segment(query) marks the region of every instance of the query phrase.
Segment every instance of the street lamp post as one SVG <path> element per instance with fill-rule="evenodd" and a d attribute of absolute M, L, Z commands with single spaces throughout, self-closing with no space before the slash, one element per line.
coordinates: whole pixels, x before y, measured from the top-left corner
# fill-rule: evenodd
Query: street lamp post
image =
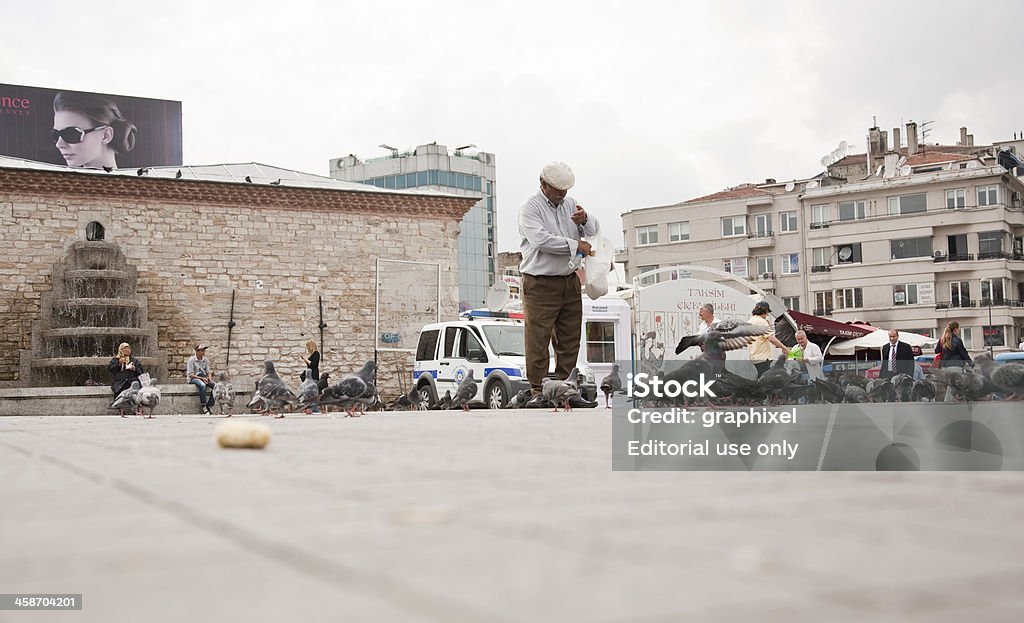
<path fill-rule="evenodd" d="M 990 289 L 990 295 L 988 298 L 988 304 L 989 324 L 988 329 L 991 333 L 993 331 L 992 316 L 992 297 L 991 286 Z M 989 348 L 991 357 L 993 354 L 993 349 L 992 340 L 986 338 Z M 985 337 L 984 332 L 983 333 L 983 337 Z"/>

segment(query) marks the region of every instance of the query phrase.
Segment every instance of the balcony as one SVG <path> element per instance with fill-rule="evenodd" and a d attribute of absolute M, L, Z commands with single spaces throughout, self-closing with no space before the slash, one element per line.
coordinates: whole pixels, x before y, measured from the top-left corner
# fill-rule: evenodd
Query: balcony
<path fill-rule="evenodd" d="M 973 300 L 965 299 L 937 302 L 935 306 L 937 310 L 944 309 L 967 308 L 986 308 L 990 306 L 990 301 L 987 297 L 979 300 Z M 1002 307 L 1019 308 L 1024 307 L 1024 301 L 1000 297 L 991 300 L 991 307 Z"/>
<path fill-rule="evenodd" d="M 964 298 L 956 299 L 948 301 L 940 301 L 936 302 L 935 309 L 939 310 L 943 309 L 962 308 L 975 308 L 977 305 L 977 301 Z"/>
<path fill-rule="evenodd" d="M 750 280 L 754 282 L 761 282 L 774 281 L 775 277 L 775 272 L 765 272 L 763 273 L 756 273 L 751 276 Z"/>
<path fill-rule="evenodd" d="M 999 251 L 994 252 L 985 252 L 977 254 L 977 258 L 980 262 L 982 260 L 1003 259 L 1008 260 L 1014 257 L 1010 253 Z"/>
<path fill-rule="evenodd" d="M 753 232 L 748 235 L 748 248 L 765 248 L 774 246 L 774 234 L 771 230 L 766 232 Z"/>
<path fill-rule="evenodd" d="M 811 273 L 826 273 L 831 271 L 832 265 L 816 265 L 811 267 Z"/>
<path fill-rule="evenodd" d="M 946 262 L 952 262 L 973 261 L 975 258 L 974 254 L 958 254 L 948 255 L 940 251 L 938 251 L 933 257 L 933 263 Z"/>
<path fill-rule="evenodd" d="M 833 307 L 828 307 L 826 308 L 818 308 L 814 309 L 813 314 L 816 316 L 826 316 L 831 315 L 833 311 Z"/>
<path fill-rule="evenodd" d="M 811 222 L 809 225 L 809 229 L 813 230 L 828 229 L 831 223 L 830 221 L 822 221 L 818 222 Z"/>

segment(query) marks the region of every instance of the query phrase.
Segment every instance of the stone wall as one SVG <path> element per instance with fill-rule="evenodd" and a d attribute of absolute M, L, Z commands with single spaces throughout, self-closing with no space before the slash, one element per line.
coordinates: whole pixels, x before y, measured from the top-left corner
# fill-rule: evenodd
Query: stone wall
<path fill-rule="evenodd" d="M 228 351 L 228 326 L 233 290 L 235 297 L 229 373 L 235 378 L 259 378 L 265 358 L 274 360 L 281 375 L 296 384 L 306 339 L 319 340 L 319 295 L 322 299 L 325 325 L 322 370 L 336 378 L 374 357 L 375 270 L 377 258 L 440 264 L 441 299 L 402 301 L 403 309 L 421 313 L 439 309 L 442 320 L 457 314 L 457 223 L 473 203 L 472 199 L 170 180 L 0 169 L 0 377 L 0 383 L 17 386 L 19 350 L 30 348 L 31 322 L 39 317 L 39 294 L 51 289 L 50 266 L 62 257 L 70 243 L 84 238 L 86 225 L 94 220 L 106 227 L 105 239 L 117 243 L 138 271 L 138 292 L 149 297 L 149 319 L 158 325 L 159 348 L 167 353 L 170 375 L 183 378 L 185 363 L 197 341 L 207 342 L 215 370 L 224 369 Z M 399 364 L 393 354 L 379 378 L 383 394 L 395 396 Z M 391 346 L 414 347 L 407 336 L 405 343 Z"/>

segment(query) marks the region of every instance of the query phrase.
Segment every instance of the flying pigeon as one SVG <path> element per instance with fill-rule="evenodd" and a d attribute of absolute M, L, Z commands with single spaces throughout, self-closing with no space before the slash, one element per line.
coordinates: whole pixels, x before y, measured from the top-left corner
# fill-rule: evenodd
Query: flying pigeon
<path fill-rule="evenodd" d="M 307 414 L 312 413 L 312 408 L 318 404 L 320 395 L 318 387 L 318 381 L 313 378 L 312 370 L 307 368 L 303 377 L 304 379 L 301 383 L 297 391 L 297 406 Z"/>
<path fill-rule="evenodd" d="M 272 360 L 265 360 L 265 373 L 258 383 L 258 390 L 267 408 L 268 413 L 273 413 L 275 409 L 279 409 L 288 404 L 296 403 L 297 398 L 284 382 L 276 373 Z M 280 418 L 285 416 L 280 413 L 274 416 Z"/>
<path fill-rule="evenodd" d="M 108 408 L 117 408 L 122 418 L 127 417 L 124 411 L 136 411 L 138 406 L 137 401 L 137 397 L 141 384 L 137 381 L 133 381 L 131 386 L 122 391 L 114 400 Z"/>
<path fill-rule="evenodd" d="M 706 353 L 710 348 L 718 354 L 748 346 L 756 337 L 769 333 L 769 329 L 744 322 L 729 320 L 724 320 L 715 323 L 704 334 L 684 336 L 677 345 L 674 353 L 679 354 L 691 346 L 701 346 Z"/>
<path fill-rule="evenodd" d="M 214 384 L 213 395 L 222 415 L 227 408 L 227 416 L 231 417 L 236 396 L 235 390 L 228 378 L 226 373 L 221 372 L 218 377 L 218 381 Z"/>
<path fill-rule="evenodd" d="M 153 411 L 159 403 L 161 399 L 161 393 L 160 389 L 150 382 L 150 384 L 142 387 L 139 391 L 137 398 L 139 415 L 143 415 L 147 419 L 153 419 Z M 148 415 L 145 413 L 148 407 Z"/>
<path fill-rule="evenodd" d="M 600 385 L 600 389 L 604 393 L 606 400 L 606 408 L 610 408 L 610 396 L 622 390 L 622 382 L 619 376 L 619 365 L 613 362 L 610 374 L 603 378 Z"/>
<path fill-rule="evenodd" d="M 474 379 L 474 373 L 471 368 L 466 376 L 459 385 L 447 409 L 452 409 L 461 408 L 465 411 L 469 411 L 469 403 L 476 395 L 478 390 L 476 382 Z"/>

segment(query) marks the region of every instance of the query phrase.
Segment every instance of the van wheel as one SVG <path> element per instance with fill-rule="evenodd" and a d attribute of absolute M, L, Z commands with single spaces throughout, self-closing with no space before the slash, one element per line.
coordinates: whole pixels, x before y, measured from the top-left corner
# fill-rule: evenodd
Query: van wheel
<path fill-rule="evenodd" d="M 503 409 L 508 405 L 509 399 L 508 393 L 504 385 L 501 381 L 493 381 L 488 387 L 486 391 L 487 405 L 489 409 Z"/>
<path fill-rule="evenodd" d="M 428 383 L 425 383 L 418 388 L 421 399 L 419 407 L 419 410 L 427 410 L 436 405 L 438 400 L 435 392 L 432 386 Z"/>

